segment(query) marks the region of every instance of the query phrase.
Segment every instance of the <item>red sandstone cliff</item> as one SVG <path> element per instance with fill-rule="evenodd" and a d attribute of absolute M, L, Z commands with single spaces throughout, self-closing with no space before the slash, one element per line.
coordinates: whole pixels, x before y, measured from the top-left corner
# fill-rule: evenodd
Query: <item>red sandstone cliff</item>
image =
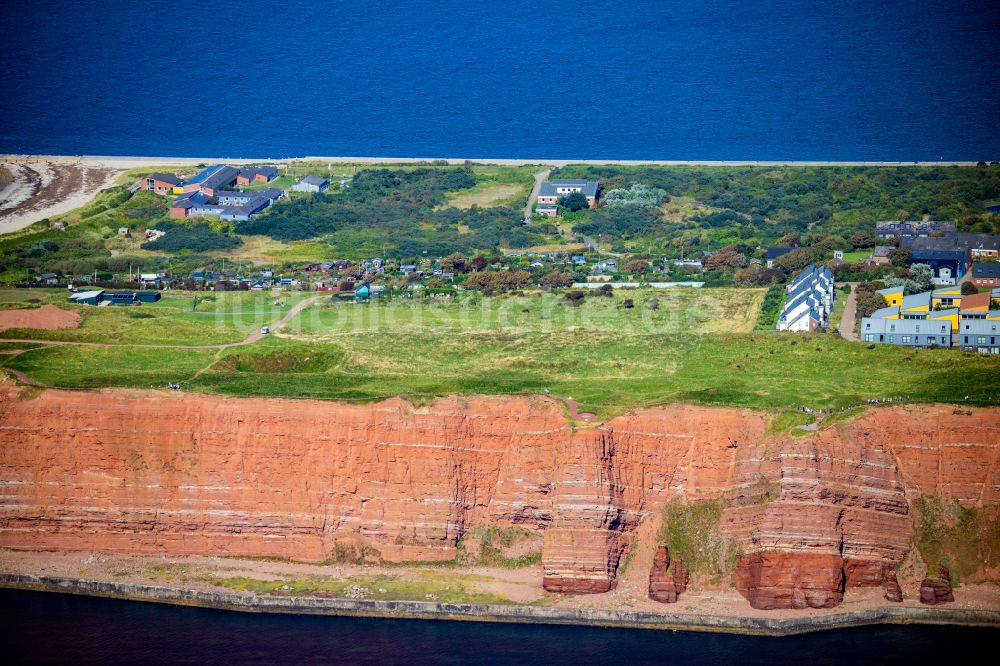
<path fill-rule="evenodd" d="M 764 414 L 744 410 L 673 405 L 622 416 L 595 428 L 573 431 L 554 402 L 531 398 L 446 398 L 420 410 L 399 399 L 359 407 L 325 402 L 118 391 L 92 392 L 47 391 L 28 399 L 7 383 L 0 388 L 0 547 L 269 556 L 322 561 L 351 546 L 366 545 L 388 560 L 451 559 L 462 533 L 480 524 L 517 525 L 544 532 L 544 585 L 551 591 L 602 592 L 613 587 L 615 573 L 640 518 L 678 496 L 691 500 L 724 498 L 722 529 L 746 553 L 735 578 L 739 589 L 755 607 L 828 607 L 839 603 L 845 585 L 880 585 L 903 554 L 910 540 L 909 502 L 922 495 L 939 494 L 977 507 L 999 503 L 1000 410 L 956 410 L 949 406 L 882 408 L 806 437 L 770 436 Z"/>

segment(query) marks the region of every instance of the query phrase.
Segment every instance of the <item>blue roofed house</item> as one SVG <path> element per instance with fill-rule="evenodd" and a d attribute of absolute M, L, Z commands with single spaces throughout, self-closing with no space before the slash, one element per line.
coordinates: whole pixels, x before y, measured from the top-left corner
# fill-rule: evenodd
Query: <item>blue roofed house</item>
<path fill-rule="evenodd" d="M 835 298 L 833 275 L 828 268 L 810 265 L 791 280 L 786 289 L 786 299 L 776 325 L 778 331 L 812 331 L 828 325 Z"/>
<path fill-rule="evenodd" d="M 929 265 L 934 272 L 935 283 L 945 285 L 961 281 L 972 263 L 985 260 L 990 261 L 1000 258 L 1000 235 L 965 232 L 953 232 L 940 237 L 916 237 L 902 238 L 899 247 L 911 250 L 910 264 L 921 263 Z"/>
<path fill-rule="evenodd" d="M 239 172 L 237 168 L 227 165 L 222 164 L 210 166 L 190 180 L 186 181 L 183 186 L 183 192 L 188 193 L 199 191 L 204 193 L 211 197 L 216 195 L 216 191 L 235 186 Z"/>
<path fill-rule="evenodd" d="M 797 248 L 791 247 L 772 247 L 767 249 L 766 254 L 766 266 L 769 268 L 773 267 L 774 261 L 781 256 L 790 252 Z"/>
<path fill-rule="evenodd" d="M 975 263 L 972 268 L 972 281 L 975 286 L 979 288 L 994 287 L 1000 286 L 1000 263 Z"/>

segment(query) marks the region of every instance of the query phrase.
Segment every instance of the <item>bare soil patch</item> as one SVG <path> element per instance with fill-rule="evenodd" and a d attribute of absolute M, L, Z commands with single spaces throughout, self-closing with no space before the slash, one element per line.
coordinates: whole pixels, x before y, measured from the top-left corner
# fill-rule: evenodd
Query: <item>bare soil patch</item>
<path fill-rule="evenodd" d="M 24 309 L 0 311 L 0 331 L 12 328 L 27 328 L 51 330 L 56 329 L 76 328 L 81 323 L 81 317 L 79 313 L 62 309 L 54 305 L 50 304 L 36 309 Z"/>
<path fill-rule="evenodd" d="M 457 195 L 448 201 L 442 208 L 451 207 L 465 209 L 474 206 L 486 207 L 512 198 L 521 194 L 527 189 L 523 186 L 516 184 L 502 184 L 486 187 Z"/>

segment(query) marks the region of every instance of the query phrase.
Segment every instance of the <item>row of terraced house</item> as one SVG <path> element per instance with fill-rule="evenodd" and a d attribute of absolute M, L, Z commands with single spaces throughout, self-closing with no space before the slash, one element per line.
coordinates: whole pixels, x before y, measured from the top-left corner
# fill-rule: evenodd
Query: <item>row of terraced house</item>
<path fill-rule="evenodd" d="M 810 265 L 793 278 L 786 288 L 785 302 L 776 324 L 776 329 L 780 331 L 814 331 L 828 326 L 835 300 L 834 277 L 829 268 Z"/>
<path fill-rule="evenodd" d="M 962 295 L 960 286 L 955 285 L 906 296 L 902 287 L 886 288 L 878 292 L 887 302 L 887 306 L 862 319 L 860 329 L 861 340 L 865 342 L 913 347 L 959 347 L 964 350 L 992 354 L 1000 354 L 1000 288 L 969 295 Z"/>

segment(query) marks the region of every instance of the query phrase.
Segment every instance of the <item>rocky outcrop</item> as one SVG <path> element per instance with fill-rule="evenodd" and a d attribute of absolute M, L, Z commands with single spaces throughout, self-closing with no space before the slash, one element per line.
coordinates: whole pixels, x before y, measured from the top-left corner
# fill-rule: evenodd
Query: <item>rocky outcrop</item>
<path fill-rule="evenodd" d="M 922 495 L 939 494 L 976 507 L 998 503 L 1000 434 L 995 427 L 1000 410 L 956 410 L 948 406 L 877 409 L 813 434 L 795 438 L 767 432 L 768 415 L 745 410 L 672 405 L 624 415 L 593 428 L 573 430 L 556 402 L 539 398 L 451 397 L 418 409 L 400 398 L 363 406 L 301 400 L 230 398 L 206 395 L 132 391 L 73 392 L 48 390 L 27 395 L 5 382 L 0 389 L 0 547 L 280 557 L 312 561 L 351 558 L 397 561 L 454 559 L 459 539 L 477 525 L 517 526 L 541 535 L 545 588 L 558 593 L 609 591 L 639 521 L 675 497 L 722 502 L 720 531 L 746 554 L 735 576 L 739 590 L 757 607 L 826 607 L 838 603 L 846 586 L 883 584 L 910 541 L 909 502 Z"/>
<path fill-rule="evenodd" d="M 836 555 L 782 552 L 761 552 L 746 558 L 739 563 L 736 574 L 736 587 L 754 608 L 763 609 L 791 608 L 795 609 L 814 608 L 832 608 L 838 605 L 843 597 L 845 581 L 842 558 Z"/>
<path fill-rule="evenodd" d="M 885 591 L 884 598 L 888 601 L 898 603 L 903 601 L 903 596 L 901 587 L 895 574 L 889 574 L 886 578 Z"/>
<path fill-rule="evenodd" d="M 689 575 L 678 557 L 672 561 L 667 546 L 658 546 L 650 573 L 648 593 L 649 598 L 662 603 L 675 603 L 680 595 L 685 591 L 689 580 Z"/>
<path fill-rule="evenodd" d="M 950 573 L 948 569 L 943 566 L 939 568 L 938 577 L 934 578 L 929 576 L 923 580 L 920 586 L 920 602 L 927 605 L 937 605 L 954 602 Z"/>

